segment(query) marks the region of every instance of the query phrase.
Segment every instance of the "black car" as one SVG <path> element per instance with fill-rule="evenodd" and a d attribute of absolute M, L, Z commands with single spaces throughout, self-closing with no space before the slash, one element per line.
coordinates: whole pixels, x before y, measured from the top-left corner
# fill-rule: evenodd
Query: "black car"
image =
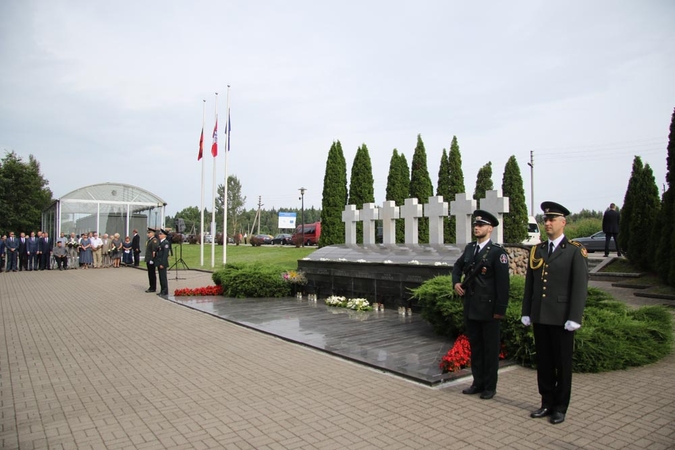
<path fill-rule="evenodd" d="M 277 234 L 272 240 L 272 244 L 277 245 L 288 245 L 292 244 L 292 235 L 290 234 L 280 233 L 282 234 Z"/>
<path fill-rule="evenodd" d="M 589 253 L 596 252 L 604 252 L 605 246 L 605 233 L 601 231 L 595 233 L 588 237 L 582 237 L 573 239 L 573 240 L 582 244 L 586 249 Z M 609 247 L 610 252 L 616 252 L 614 241 L 612 240 Z"/>

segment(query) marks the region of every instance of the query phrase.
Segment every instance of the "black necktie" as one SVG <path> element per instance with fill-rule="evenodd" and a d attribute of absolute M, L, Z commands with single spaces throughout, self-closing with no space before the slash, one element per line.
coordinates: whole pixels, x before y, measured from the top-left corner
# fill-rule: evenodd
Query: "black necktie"
<path fill-rule="evenodd" d="M 553 242 L 550 242 L 549 250 L 548 252 L 548 256 L 550 257 L 554 250 L 554 246 Z"/>
<path fill-rule="evenodd" d="M 477 256 L 480 250 L 480 246 L 477 244 L 476 244 L 474 256 L 474 258 Z"/>

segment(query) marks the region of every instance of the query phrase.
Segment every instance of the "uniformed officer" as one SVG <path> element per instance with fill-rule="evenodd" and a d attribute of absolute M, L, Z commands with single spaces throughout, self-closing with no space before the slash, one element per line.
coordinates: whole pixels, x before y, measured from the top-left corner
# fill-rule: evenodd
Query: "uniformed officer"
<path fill-rule="evenodd" d="M 550 416 L 549 421 L 554 424 L 562 423 L 565 419 L 571 395 L 573 344 L 574 346 L 574 331 L 580 328 L 587 295 L 588 281 L 587 251 L 580 243 L 567 240 L 564 234 L 566 216 L 570 214 L 569 210 L 557 203 L 548 201 L 542 203 L 541 207 L 545 215 L 545 230 L 549 240 L 534 247 L 530 250 L 522 310 L 522 321 L 525 326 L 533 325 L 537 363 L 537 376 L 539 392 L 542 398 L 541 408 L 531 413 L 531 417 L 536 418 Z"/>
<path fill-rule="evenodd" d="M 167 239 L 167 233 L 164 229 L 160 229 L 159 234 L 160 241 L 157 249 L 155 261 L 159 275 L 160 285 L 160 292 L 156 295 L 164 296 L 168 296 L 168 285 L 167 272 L 169 264 L 170 243 Z"/>
<path fill-rule="evenodd" d="M 473 382 L 471 386 L 461 392 L 468 395 L 480 393 L 480 399 L 492 399 L 496 393 L 500 347 L 500 321 L 504 316 L 507 308 L 509 295 L 509 258 L 503 247 L 490 241 L 492 229 L 500 224 L 496 217 L 484 210 L 474 210 L 473 233 L 477 240 L 467 245 L 462 256 L 454 265 L 452 275 L 454 290 L 458 295 L 463 297 L 465 323 L 471 350 L 471 365 Z"/>
<path fill-rule="evenodd" d="M 152 228 L 147 228 L 147 239 L 146 243 L 145 256 L 144 256 L 148 272 L 149 288 L 144 292 L 156 292 L 157 277 L 155 263 L 156 252 L 159 244 L 158 240 L 155 236 L 156 230 Z"/>

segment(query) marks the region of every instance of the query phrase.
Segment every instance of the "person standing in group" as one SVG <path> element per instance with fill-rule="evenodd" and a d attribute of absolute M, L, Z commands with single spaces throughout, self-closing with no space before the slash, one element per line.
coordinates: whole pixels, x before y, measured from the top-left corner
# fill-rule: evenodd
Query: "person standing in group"
<path fill-rule="evenodd" d="M 147 267 L 149 284 L 149 288 L 144 292 L 156 292 L 157 276 L 155 263 L 155 259 L 159 243 L 155 236 L 156 230 L 152 228 L 147 228 L 147 237 L 145 253 L 144 257 Z"/>
<path fill-rule="evenodd" d="M 28 271 L 38 270 L 39 266 L 38 251 L 38 241 L 35 235 L 35 232 L 31 232 L 29 238 L 27 238 L 27 249 L 28 267 Z"/>
<path fill-rule="evenodd" d="M 9 236 L 6 242 L 7 261 L 6 272 L 17 272 L 17 260 L 19 243 L 16 237 L 14 232 L 10 232 Z"/>
<path fill-rule="evenodd" d="M 538 388 L 541 396 L 541 408 L 531 413 L 532 418 L 550 416 L 549 421 L 553 424 L 562 423 L 565 419 L 571 396 L 574 331 L 580 328 L 588 290 L 588 276 L 587 253 L 583 245 L 574 241 L 568 241 L 564 234 L 566 218 L 570 213 L 565 207 L 557 203 L 547 201 L 540 204 L 545 216 L 544 222 L 548 241 L 531 248 L 527 270 L 521 320 L 525 326 L 533 325 L 536 355 Z"/>
<path fill-rule="evenodd" d="M 28 269 L 27 239 L 25 233 L 21 232 L 18 240 L 19 242 L 18 253 L 19 267 L 19 271 L 27 271 Z"/>
<path fill-rule="evenodd" d="M 6 235 L 2 235 L 0 239 L 0 273 L 4 271 L 5 270 L 5 266 L 6 244 Z"/>
<path fill-rule="evenodd" d="M 133 250 L 131 240 L 129 236 L 126 236 L 124 240 L 121 245 L 122 245 L 122 263 L 127 267 L 133 266 Z"/>
<path fill-rule="evenodd" d="M 51 261 L 52 249 L 53 243 L 49 236 L 49 232 L 43 232 L 41 237 L 38 242 L 38 247 L 41 254 L 40 270 L 51 270 Z"/>
<path fill-rule="evenodd" d="M 71 232 L 70 237 L 67 242 L 68 252 L 69 256 L 69 260 L 68 265 L 69 263 L 71 269 L 74 269 L 78 267 L 78 257 L 79 241 L 76 236 L 75 232 Z"/>
<path fill-rule="evenodd" d="M 103 241 L 98 236 L 98 232 L 93 232 L 93 236 L 90 238 L 92 251 L 93 261 L 93 268 L 102 268 L 102 251 Z"/>
<path fill-rule="evenodd" d="M 133 231 L 133 237 L 131 241 L 132 246 L 133 258 L 133 266 L 138 268 L 140 261 L 140 251 L 141 253 L 140 244 L 140 237 L 136 228 Z"/>
<path fill-rule="evenodd" d="M 499 225 L 498 219 L 487 211 L 474 210 L 473 233 L 477 240 L 467 245 L 462 256 L 457 260 L 453 268 L 452 276 L 454 291 L 463 298 L 464 312 L 464 320 L 471 349 L 471 367 L 473 378 L 472 385 L 461 392 L 469 395 L 481 393 L 480 399 L 491 399 L 495 396 L 498 374 L 500 346 L 500 320 L 504 317 L 508 304 L 510 286 L 509 281 L 509 262 L 507 253 L 501 245 L 492 242 L 490 238 L 493 228 Z"/>
<path fill-rule="evenodd" d="M 160 285 L 160 292 L 156 295 L 164 296 L 168 296 L 168 279 L 167 274 L 169 263 L 170 244 L 167 238 L 167 233 L 164 229 L 160 229 L 159 234 L 160 241 L 157 249 L 157 253 L 155 261 L 159 275 Z"/>
<path fill-rule="evenodd" d="M 617 256 L 621 256 L 621 251 L 617 239 L 619 231 L 620 214 L 616 209 L 616 205 L 611 202 L 609 209 L 603 214 L 602 229 L 605 234 L 605 243 L 604 256 L 608 258 L 609 254 L 610 239 L 614 239 L 615 248 L 617 252 Z"/>
<path fill-rule="evenodd" d="M 91 242 L 88 235 L 86 233 L 82 233 L 82 236 L 80 240 L 80 255 L 79 260 L 81 268 L 86 269 L 92 266 L 93 262 L 93 257 L 91 245 Z"/>

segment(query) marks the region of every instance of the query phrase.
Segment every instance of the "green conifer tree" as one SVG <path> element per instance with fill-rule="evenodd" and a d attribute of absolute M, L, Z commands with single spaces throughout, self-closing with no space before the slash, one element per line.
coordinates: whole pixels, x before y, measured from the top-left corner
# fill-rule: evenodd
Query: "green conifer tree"
<path fill-rule="evenodd" d="M 454 201 L 457 194 L 466 192 L 460 151 L 456 136 L 453 137 L 448 158 L 450 177 L 450 181 L 449 196 L 446 200 L 449 204 Z M 445 243 L 456 243 L 456 217 L 451 215 L 445 229 Z"/>
<path fill-rule="evenodd" d="M 658 244 L 656 252 L 656 261 L 655 268 L 662 280 L 670 285 L 675 286 L 675 256 L 672 249 L 675 248 L 675 109 L 671 118 L 669 138 L 667 149 L 666 172 L 666 190 L 662 198 L 662 205 L 659 219 L 654 224 L 654 235 L 658 240 Z"/>
<path fill-rule="evenodd" d="M 636 198 L 637 192 L 637 187 L 643 168 L 643 164 L 641 158 L 635 155 L 633 163 L 631 175 L 628 184 L 620 214 L 621 216 L 619 230 L 618 241 L 620 248 L 627 251 L 630 238 L 631 230 L 630 225 L 632 220 L 634 205 L 640 200 Z"/>
<path fill-rule="evenodd" d="M 516 159 L 513 154 L 507 162 L 505 166 L 502 182 L 502 192 L 504 196 L 509 198 L 509 212 L 503 216 L 503 234 L 505 243 L 519 243 L 526 239 L 528 235 L 527 231 L 528 215 L 522 176 Z"/>
<path fill-rule="evenodd" d="M 489 162 L 479 169 L 477 176 L 476 184 L 473 197 L 477 201 L 477 205 L 480 209 L 480 200 L 484 198 L 488 190 L 493 190 L 494 188 L 492 180 L 492 169 L 491 162 Z"/>
<path fill-rule="evenodd" d="M 397 149 L 394 149 L 390 161 L 389 171 L 387 180 L 386 197 L 386 201 L 394 201 L 398 206 L 402 205 L 409 192 L 409 176 L 407 162 L 404 155 L 398 153 Z M 396 243 L 402 243 L 404 238 L 403 234 L 404 232 L 403 224 L 401 220 L 397 220 L 396 225 L 397 223 Z M 401 233 L 399 237 L 399 227 Z"/>
<path fill-rule="evenodd" d="M 450 202 L 450 172 L 449 159 L 445 147 L 442 152 L 439 168 L 436 195 L 443 197 L 444 201 L 448 203 Z M 450 236 L 447 236 L 448 226 L 450 217 L 445 217 L 443 226 L 444 230 L 444 242 L 449 243 Z"/>
<path fill-rule="evenodd" d="M 319 243 L 320 247 L 336 244 L 345 243 L 345 227 L 342 221 L 342 213 L 347 203 L 347 180 L 346 163 L 340 141 L 333 142 L 329 151 L 327 160 L 323 186 L 321 217 L 322 231 Z"/>
<path fill-rule="evenodd" d="M 652 169 L 649 164 L 646 164 L 640 173 L 636 187 L 636 192 L 637 196 L 640 200 L 634 203 L 631 217 L 630 228 L 630 236 L 628 244 L 628 256 L 631 261 L 643 270 L 652 270 L 654 266 L 654 252 L 656 248 L 652 234 L 653 228 L 653 224 L 658 216 L 660 208 L 660 202 L 658 188 L 655 181 Z"/>
<path fill-rule="evenodd" d="M 357 150 L 353 163 L 351 172 L 348 204 L 356 205 L 357 209 L 361 209 L 365 203 L 374 203 L 374 178 L 373 178 L 371 161 L 366 144 L 362 144 Z M 363 222 L 357 222 L 357 243 L 363 243 Z"/>
<path fill-rule="evenodd" d="M 412 161 L 410 184 L 410 198 L 417 198 L 420 205 L 428 203 L 429 197 L 433 196 L 433 187 L 428 170 L 426 152 L 421 136 L 418 133 L 417 142 Z M 419 243 L 429 243 L 429 233 L 428 218 L 422 216 L 419 220 L 418 231 Z"/>

